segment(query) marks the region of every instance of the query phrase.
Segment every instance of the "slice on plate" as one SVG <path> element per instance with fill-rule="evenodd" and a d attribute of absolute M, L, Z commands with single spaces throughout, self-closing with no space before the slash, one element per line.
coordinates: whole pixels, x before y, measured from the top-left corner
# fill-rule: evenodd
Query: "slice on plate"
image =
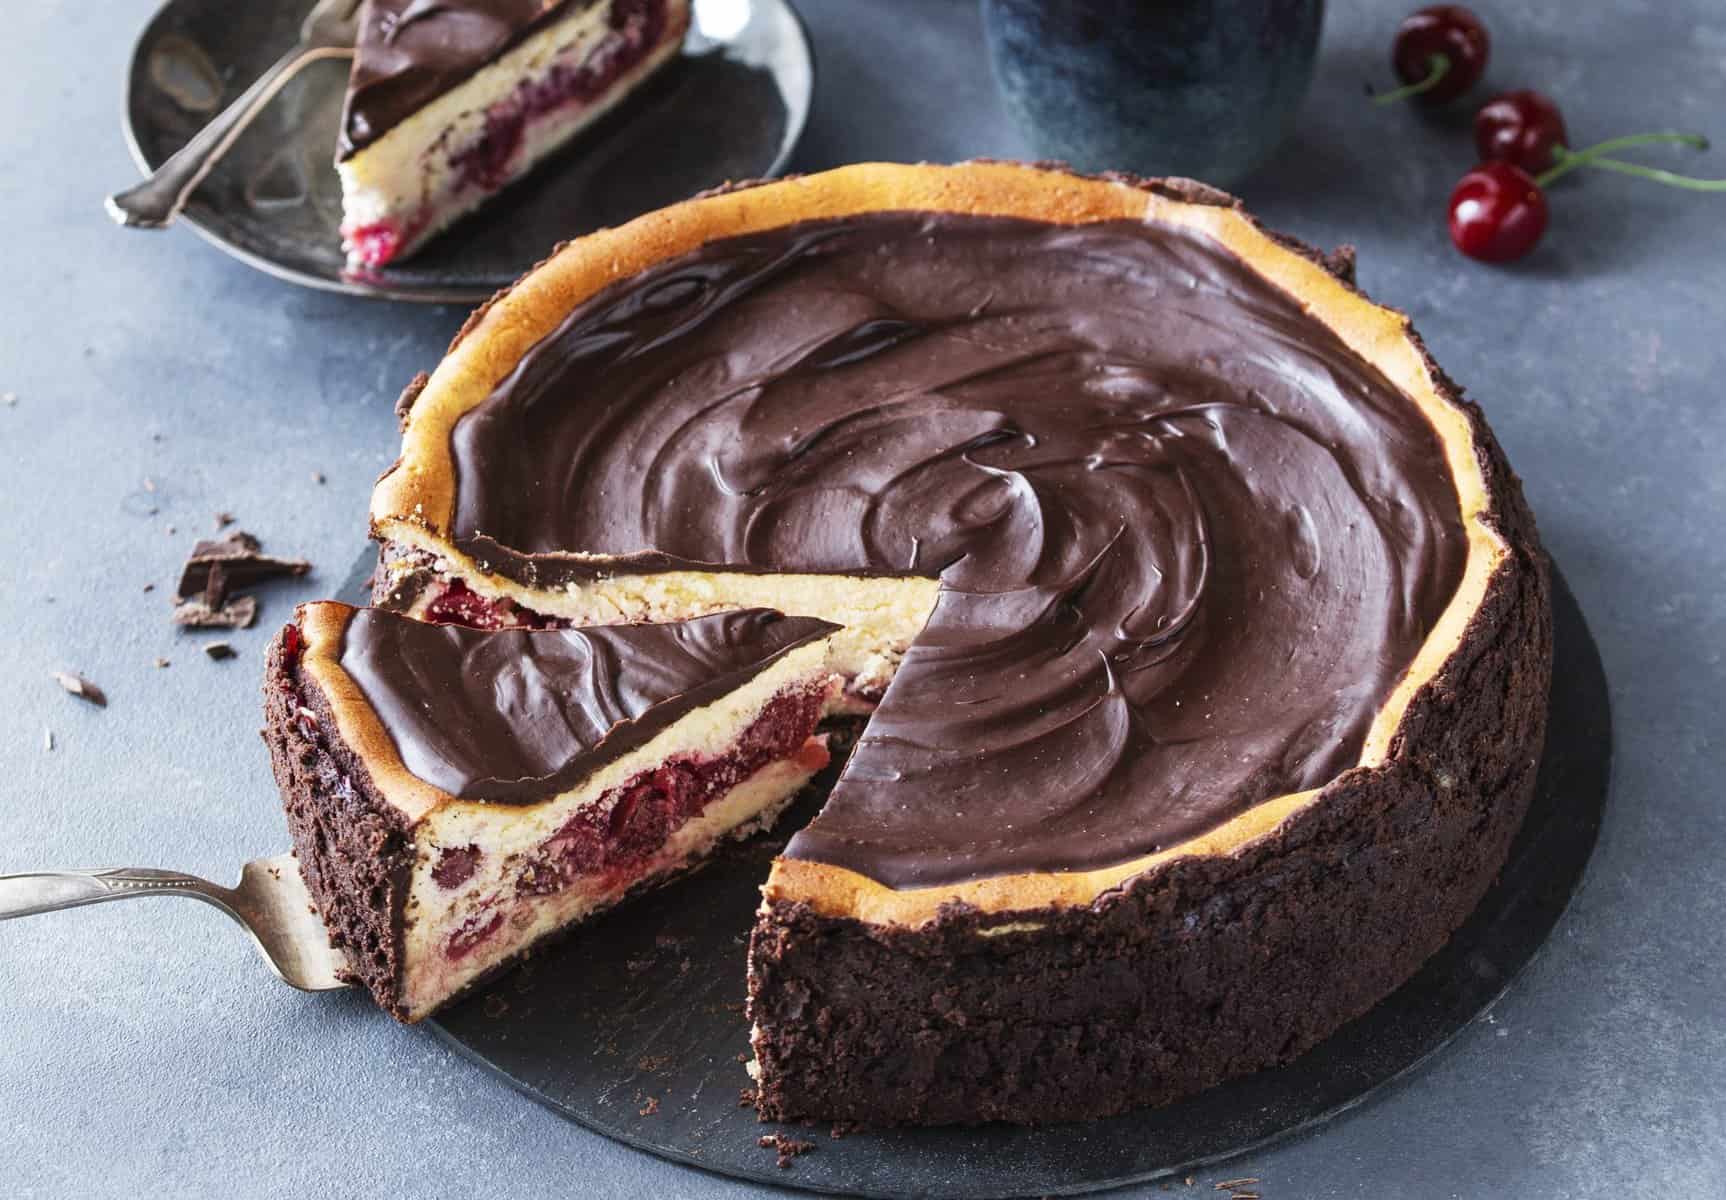
<path fill-rule="evenodd" d="M 267 741 L 303 875 L 334 939 L 347 951 L 354 976 L 399 1020 L 418 1020 L 534 943 L 701 859 L 721 841 L 767 827 L 829 757 L 815 726 L 837 692 L 825 659 L 833 625 L 752 609 L 678 623 L 581 629 L 488 631 L 428 624 L 390 613 L 327 602 L 303 606 L 272 646 L 265 686 Z"/>
<path fill-rule="evenodd" d="M 504 188 L 609 110 L 679 51 L 691 17 L 688 0 L 366 0 L 343 116 L 337 164 L 343 190 L 342 236 L 352 269 L 376 269 L 415 251 L 429 238 Z"/>

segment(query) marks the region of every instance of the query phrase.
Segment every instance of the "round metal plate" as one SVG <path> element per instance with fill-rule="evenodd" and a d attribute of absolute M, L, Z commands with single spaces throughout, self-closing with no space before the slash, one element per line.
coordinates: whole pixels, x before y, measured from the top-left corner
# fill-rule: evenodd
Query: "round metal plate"
<path fill-rule="evenodd" d="M 973 1198 L 1076 1193 L 1182 1173 L 1314 1127 L 1418 1067 L 1487 1009 L 1538 951 L 1569 900 L 1593 848 L 1606 798 L 1611 752 L 1608 694 L 1598 652 L 1569 588 L 1555 575 L 1555 659 L 1550 730 L 1535 798 L 1500 880 L 1449 943 L 1397 992 L 1293 1064 L 1251 1076 L 1170 1106 L 1081 1124 L 863 1131 L 832 1141 L 824 1128 L 789 1131 L 813 1139 L 816 1148 L 783 1171 L 756 1140 L 768 1127 L 737 1099 L 746 1086 L 745 944 L 768 865 L 787 836 L 814 814 L 829 781 L 817 781 L 773 833 L 735 847 L 699 871 L 597 920 L 427 1024 L 430 1030 L 528 1095 L 591 1130 L 668 1159 L 770 1184 L 859 1196 Z M 349 590 L 363 604 L 369 557 Z"/>
<path fill-rule="evenodd" d="M 561 241 L 623 221 L 726 181 L 774 176 L 783 169 L 805 125 L 813 92 L 813 61 L 806 32 L 786 0 L 694 0 L 695 20 L 684 53 L 610 114 L 523 180 L 401 264 L 361 278 L 348 275 L 339 243 L 341 196 L 333 158 L 348 67 L 346 59 L 313 63 L 285 88 L 201 185 L 181 217 L 211 242 L 255 267 L 296 283 L 368 296 L 432 302 L 478 302 L 517 279 Z M 134 156 L 144 171 L 154 170 L 292 44 L 312 0 L 169 0 L 147 27 L 134 52 L 128 83 L 125 130 Z"/>

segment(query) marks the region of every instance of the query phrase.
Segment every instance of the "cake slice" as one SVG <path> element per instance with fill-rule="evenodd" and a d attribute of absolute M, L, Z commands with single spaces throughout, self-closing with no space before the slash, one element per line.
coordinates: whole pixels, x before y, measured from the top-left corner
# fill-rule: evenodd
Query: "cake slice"
<path fill-rule="evenodd" d="M 424 623 L 392 613 L 327 602 L 304 605 L 272 645 L 265 685 L 267 741 L 302 873 L 336 944 L 346 950 L 354 976 L 398 1020 L 417 1021 L 536 942 L 705 857 L 720 841 L 766 828 L 829 757 L 817 724 L 838 690 L 825 661 L 833 624 L 754 608 L 669 624 L 489 631 Z"/>
<path fill-rule="evenodd" d="M 366 0 L 343 115 L 337 165 L 343 188 L 342 238 L 351 269 L 376 269 L 411 253 L 439 231 L 508 185 L 604 113 L 679 51 L 690 20 L 689 0 Z"/>

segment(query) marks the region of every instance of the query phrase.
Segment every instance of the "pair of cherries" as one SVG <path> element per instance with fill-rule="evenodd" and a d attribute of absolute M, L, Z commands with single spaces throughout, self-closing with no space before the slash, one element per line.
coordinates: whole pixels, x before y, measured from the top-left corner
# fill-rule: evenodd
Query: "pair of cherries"
<path fill-rule="evenodd" d="M 1516 90 L 1495 97 L 1476 113 L 1473 132 L 1480 162 L 1460 179 L 1449 200 L 1449 230 L 1453 242 L 1462 253 L 1487 262 L 1507 262 L 1529 254 L 1544 233 L 1549 219 L 1545 188 L 1559 177 L 1584 165 L 1693 190 L 1726 192 L 1726 180 L 1697 179 L 1610 157 L 1624 148 L 1656 142 L 1684 144 L 1699 150 L 1708 148 L 1708 139 L 1692 133 L 1658 132 L 1614 138 L 1580 151 L 1570 150 L 1562 114 L 1553 100 L 1533 90 Z M 1413 98 L 1428 104 L 1442 104 L 1461 96 L 1483 76 L 1491 44 L 1486 30 L 1476 15 L 1459 5 L 1438 5 L 1418 10 L 1402 22 L 1393 44 L 1393 68 L 1405 86 L 1375 98 L 1379 105 Z"/>

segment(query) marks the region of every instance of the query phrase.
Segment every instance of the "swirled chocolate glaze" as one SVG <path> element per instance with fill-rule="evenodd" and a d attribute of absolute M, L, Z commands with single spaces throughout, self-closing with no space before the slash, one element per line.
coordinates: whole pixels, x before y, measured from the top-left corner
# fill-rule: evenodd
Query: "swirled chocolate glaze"
<path fill-rule="evenodd" d="M 539 29 L 600 0 L 368 0 L 362 16 L 342 121 L 338 155 L 345 159 L 372 142 L 433 99 L 460 84 L 485 65 Z"/>
<path fill-rule="evenodd" d="M 1467 553 L 1458 499 L 1438 437 L 1414 404 L 1290 297 L 1204 236 L 1138 222 L 1071 226 L 929 214 L 880 214 L 719 241 L 606 290 L 574 311 L 451 436 L 458 477 L 453 539 L 494 568 L 540 584 L 616 570 L 685 567 L 938 576 L 944 585 L 934 614 L 904 660 L 823 812 L 790 843 L 789 856 L 837 864 L 901 888 L 1004 873 L 1102 867 L 1179 843 L 1274 795 L 1321 785 L 1358 759 L 1368 727 L 1456 589 Z M 613 562 L 569 558 L 572 550 L 619 557 Z"/>
<path fill-rule="evenodd" d="M 524 804 L 545 800 L 640 746 L 687 714 L 738 687 L 787 652 L 837 628 L 818 620 L 753 609 L 662 625 L 624 625 L 581 629 L 482 631 L 459 626 L 428 624 L 375 609 L 356 610 L 346 629 L 340 664 L 366 696 L 411 774 L 461 799 Z"/>

